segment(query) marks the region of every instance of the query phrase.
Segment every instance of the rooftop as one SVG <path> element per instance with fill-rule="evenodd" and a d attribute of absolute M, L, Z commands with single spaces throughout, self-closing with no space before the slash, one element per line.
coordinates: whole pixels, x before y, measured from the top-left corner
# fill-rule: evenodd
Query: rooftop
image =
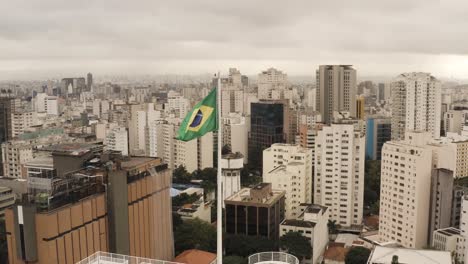
<path fill-rule="evenodd" d="M 394 255 L 398 256 L 399 263 L 421 263 L 444 264 L 448 264 L 452 263 L 451 258 L 451 253 L 448 251 L 421 250 L 399 248 L 393 248 L 378 246 L 376 246 L 369 259 L 369 264 L 388 264 L 392 263 L 392 259 Z"/>
<path fill-rule="evenodd" d="M 62 143 L 64 144 L 59 144 L 45 147 L 43 150 L 50 151 L 54 153 L 54 154 L 72 156 L 81 156 L 93 150 L 94 148 L 99 147 L 98 145 L 86 143 Z"/>
<path fill-rule="evenodd" d="M 174 260 L 181 263 L 190 264 L 210 264 L 215 262 L 216 258 L 216 254 L 209 252 L 204 251 L 195 249 L 190 249 L 192 250 L 186 250 L 177 256 Z"/>
<path fill-rule="evenodd" d="M 458 229 L 453 227 L 447 227 L 449 228 L 439 229 L 434 231 L 437 232 L 446 236 L 460 235 L 461 233 L 462 232 Z"/>
<path fill-rule="evenodd" d="M 330 243 L 323 255 L 324 259 L 326 260 L 330 260 L 344 263 L 347 252 L 348 254 L 349 248 L 345 248 L 341 243 Z"/>
<path fill-rule="evenodd" d="M 267 198 L 267 199 L 260 203 L 254 201 L 251 196 L 251 188 L 243 188 L 238 192 L 227 198 L 225 200 L 226 203 L 232 202 L 243 203 L 255 203 L 265 205 L 272 205 L 278 201 L 279 199 L 285 195 L 285 191 L 275 190 L 273 190 Z"/>

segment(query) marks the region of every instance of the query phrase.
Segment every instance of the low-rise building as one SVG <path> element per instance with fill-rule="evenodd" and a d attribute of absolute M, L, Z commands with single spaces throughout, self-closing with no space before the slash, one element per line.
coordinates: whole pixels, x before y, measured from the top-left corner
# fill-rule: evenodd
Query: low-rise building
<path fill-rule="evenodd" d="M 369 257 L 367 264 L 390 264 L 395 263 L 394 260 L 399 261 L 396 263 L 421 263 L 444 264 L 448 264 L 452 263 L 451 252 L 447 251 L 421 250 L 402 248 L 384 247 L 380 246 L 376 246 Z"/>
<path fill-rule="evenodd" d="M 243 188 L 237 193 L 225 199 L 225 211 L 224 224 L 226 233 L 240 235 L 261 236 L 275 240 L 279 239 L 280 232 L 279 227 L 285 216 L 285 191 L 276 190 L 272 190 L 272 185 L 268 183 L 261 183 L 251 188 Z"/>
<path fill-rule="evenodd" d="M 461 231 L 459 229 L 451 227 L 440 229 L 434 231 L 432 241 L 432 247 L 438 250 L 452 252 L 454 259 L 456 259 L 460 262 L 463 262 L 464 258 L 465 250 L 465 237 L 461 235 Z"/>
<path fill-rule="evenodd" d="M 303 260 L 302 264 L 314 264 L 319 263 L 319 258 L 323 253 L 328 242 L 328 227 L 329 213 L 326 207 L 313 204 L 302 204 L 301 207 L 302 214 L 298 217 L 294 219 L 287 219 L 282 222 L 280 226 L 280 236 L 282 236 L 289 232 L 299 232 L 309 240 L 312 250 L 312 256 Z"/>

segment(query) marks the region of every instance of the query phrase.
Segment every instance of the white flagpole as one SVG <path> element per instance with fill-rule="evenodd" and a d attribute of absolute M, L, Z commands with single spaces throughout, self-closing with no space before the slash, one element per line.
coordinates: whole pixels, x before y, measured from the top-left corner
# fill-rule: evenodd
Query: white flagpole
<path fill-rule="evenodd" d="M 222 108 L 221 103 L 221 85 L 220 72 L 218 72 L 217 97 L 217 104 L 218 130 L 218 134 L 217 173 L 217 264 L 222 264 L 223 251 L 222 240 L 222 227 L 223 223 L 222 219 L 222 208 L 223 200 L 222 202 L 223 197 L 222 192 L 222 178 L 221 173 L 222 175 L 221 166 L 222 138 L 223 122 L 221 118 L 221 112 Z"/>

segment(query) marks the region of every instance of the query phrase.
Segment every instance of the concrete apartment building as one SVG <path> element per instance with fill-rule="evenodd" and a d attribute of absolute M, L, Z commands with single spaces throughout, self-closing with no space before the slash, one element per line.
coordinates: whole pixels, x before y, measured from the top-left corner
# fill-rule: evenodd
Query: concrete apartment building
<path fill-rule="evenodd" d="M 248 77 L 244 75 L 241 75 L 240 71 L 235 68 L 229 68 L 229 76 L 226 78 L 221 78 L 222 91 L 221 98 L 221 113 L 223 117 L 228 115 L 232 113 L 244 114 L 245 104 L 244 92 L 246 87 L 248 86 Z M 217 88 L 217 79 L 213 79 L 213 86 Z"/>
<path fill-rule="evenodd" d="M 246 164 L 248 160 L 248 143 L 249 133 L 250 129 L 249 118 L 240 114 L 236 113 L 231 113 L 228 115 L 223 117 L 223 145 L 229 145 L 233 153 L 240 152 L 244 157 L 244 163 Z"/>
<path fill-rule="evenodd" d="M 324 252 L 329 240 L 328 233 L 328 227 L 329 213 L 326 207 L 313 204 L 301 204 L 301 213 L 296 219 L 287 219 L 282 222 L 280 226 L 280 237 L 289 232 L 299 232 L 309 240 L 312 251 L 312 257 L 304 259 L 302 263 L 307 264 L 317 264 L 320 257 Z"/>
<path fill-rule="evenodd" d="M 42 161 L 28 163 L 28 171 L 34 176 L 28 189 L 27 198 L 5 212 L 10 263 L 75 263 L 99 251 L 106 251 L 148 258 L 171 260 L 174 256 L 172 229 L 170 192 L 171 180 L 171 172 L 160 158 L 134 157 L 123 157 L 120 152 L 103 151 L 102 146 L 72 143 L 52 146 L 52 161 L 43 160 L 48 164 L 42 165 Z"/>
<path fill-rule="evenodd" d="M 390 141 L 384 144 L 382 152 L 381 179 L 381 186 L 379 236 L 382 241 L 393 241 L 398 243 L 405 247 L 420 249 L 427 245 L 428 241 L 430 206 L 430 198 L 431 180 L 433 165 L 433 152 L 432 148 L 427 146 L 432 137 L 432 133 L 414 132 L 407 132 L 405 141 Z"/>
<path fill-rule="evenodd" d="M 392 83 L 392 140 L 401 140 L 405 138 L 405 132 L 410 130 L 419 131 L 429 131 L 435 139 L 440 137 L 441 103 L 441 85 L 439 81 L 428 73 L 413 72 L 411 73 L 404 73 L 398 76 Z"/>
<path fill-rule="evenodd" d="M 453 256 L 459 263 L 463 262 L 465 255 L 465 237 L 461 235 L 461 231 L 459 229 L 452 227 L 449 227 L 441 229 L 435 230 L 433 233 L 432 244 L 431 244 L 433 248 L 442 251 L 447 251 L 452 252 Z"/>
<path fill-rule="evenodd" d="M 21 134 L 25 132 L 28 128 L 36 124 L 37 120 L 37 114 L 38 113 L 30 111 L 18 110 L 11 114 L 12 137 L 17 137 Z"/>
<path fill-rule="evenodd" d="M 2 160 L 4 176 L 14 178 L 26 178 L 24 166 L 27 162 L 33 159 L 33 145 L 27 142 L 19 141 L 10 141 L 4 143 L 1 145 L 2 153 Z"/>
<path fill-rule="evenodd" d="M 273 97 L 274 92 L 280 93 L 286 89 L 288 85 L 288 79 L 287 74 L 274 68 L 270 68 L 258 74 L 257 84 L 258 86 L 258 100 L 264 100 L 279 99 Z M 284 98 L 284 96 L 282 97 L 279 98 Z"/>
<path fill-rule="evenodd" d="M 121 155 L 127 156 L 129 155 L 128 146 L 128 132 L 126 128 L 122 127 L 116 127 L 108 131 L 108 132 L 105 138 L 104 143 L 105 144 L 107 149 L 115 151 L 119 151 L 123 154 Z"/>
<path fill-rule="evenodd" d="M 357 93 L 356 80 L 356 70 L 350 65 L 320 65 L 318 70 L 316 72 L 316 102 L 315 106 L 317 111 L 319 111 L 325 124 L 330 124 L 333 122 L 334 112 L 346 112 L 350 113 L 350 117 L 356 117 L 356 97 Z"/>
<path fill-rule="evenodd" d="M 267 182 L 272 184 L 272 188 L 279 190 L 284 190 L 286 193 L 286 200 L 285 209 L 286 219 L 293 219 L 299 216 L 300 212 L 300 204 L 305 203 L 312 203 L 312 150 L 303 148 L 295 145 L 276 143 L 269 148 L 263 151 L 263 182 Z"/>
<path fill-rule="evenodd" d="M 239 192 L 224 200 L 225 204 L 224 223 L 225 229 L 227 234 L 231 234 L 255 236 L 260 236 L 275 240 L 279 240 L 280 230 L 279 225 L 285 218 L 285 191 L 277 190 L 273 190 L 271 184 L 267 183 L 261 183 L 252 188 L 242 188 Z"/>
<path fill-rule="evenodd" d="M 365 141 L 365 137 L 363 132 L 359 127 L 359 123 L 351 124 L 332 124 L 329 126 L 324 126 L 318 133 L 316 140 L 315 153 L 314 198 L 314 202 L 327 207 L 330 212 L 330 219 L 335 220 L 343 227 L 349 227 L 361 224 L 363 215 L 364 183 Z"/>

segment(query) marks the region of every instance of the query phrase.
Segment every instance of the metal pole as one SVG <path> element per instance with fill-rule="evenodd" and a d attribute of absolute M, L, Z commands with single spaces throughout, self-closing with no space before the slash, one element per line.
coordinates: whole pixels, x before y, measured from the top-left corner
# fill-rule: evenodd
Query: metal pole
<path fill-rule="evenodd" d="M 223 249 L 222 242 L 222 206 L 223 202 L 222 187 L 221 164 L 222 141 L 222 137 L 223 123 L 221 117 L 221 85 L 220 72 L 218 72 L 217 98 L 217 107 L 218 129 L 218 135 L 217 172 L 217 264 L 222 264 Z"/>

